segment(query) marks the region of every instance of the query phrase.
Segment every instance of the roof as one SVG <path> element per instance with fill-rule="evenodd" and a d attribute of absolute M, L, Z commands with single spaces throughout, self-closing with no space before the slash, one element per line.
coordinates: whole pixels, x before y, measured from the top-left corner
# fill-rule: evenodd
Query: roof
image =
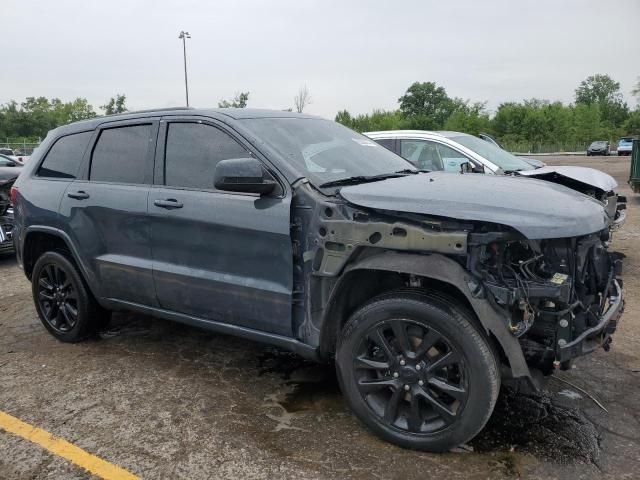
<path fill-rule="evenodd" d="M 236 120 L 255 118 L 321 118 L 315 116 L 287 111 L 264 109 L 230 108 L 203 108 L 181 107 L 171 107 L 127 112 L 116 114 L 96 117 L 83 120 L 59 127 L 61 130 L 80 131 L 87 129 L 92 129 L 101 123 L 122 120 L 151 117 L 166 116 L 196 115 L 221 119 L 225 117 Z"/>

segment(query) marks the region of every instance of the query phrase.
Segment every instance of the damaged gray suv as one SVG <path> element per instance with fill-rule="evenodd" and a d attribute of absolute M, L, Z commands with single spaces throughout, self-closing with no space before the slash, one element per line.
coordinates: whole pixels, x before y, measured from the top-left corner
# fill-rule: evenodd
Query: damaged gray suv
<path fill-rule="evenodd" d="M 10 191 L 15 210 L 14 240 L 19 261 L 32 285 L 36 310 L 47 331 L 62 341 L 77 342 L 106 324 L 110 311 L 125 309 L 285 347 L 313 360 L 335 360 L 340 385 L 352 412 L 378 436 L 403 447 L 441 452 L 467 441 L 481 430 L 491 415 L 501 385 L 508 382 L 535 389 L 556 369 L 567 368 L 573 358 L 609 345 L 623 308 L 619 261 L 608 249 L 610 217 L 600 201 L 561 185 L 535 179 L 419 171 L 405 160 L 367 138 L 333 122 L 304 115 L 276 111 L 167 109 L 103 117 L 60 127 L 49 134 Z"/>

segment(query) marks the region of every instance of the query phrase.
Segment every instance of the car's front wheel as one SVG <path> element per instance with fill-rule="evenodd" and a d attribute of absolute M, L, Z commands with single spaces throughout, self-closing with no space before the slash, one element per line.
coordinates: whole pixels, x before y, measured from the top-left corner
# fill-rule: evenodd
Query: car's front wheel
<path fill-rule="evenodd" d="M 53 336 L 62 341 L 69 342 L 77 342 L 84 339 L 108 322 L 109 313 L 99 306 L 83 280 L 76 266 L 68 256 L 60 252 L 45 252 L 36 262 L 32 274 L 32 292 L 37 312 L 41 321 L 45 327 Z"/>
<path fill-rule="evenodd" d="M 471 439 L 484 427 L 492 412 L 498 395 L 500 380 L 495 356 L 487 341 L 474 325 L 470 312 L 452 300 L 439 294 L 411 291 L 401 291 L 377 297 L 355 312 L 344 327 L 338 346 L 336 359 L 338 376 L 343 393 L 356 416 L 380 437 L 400 446 L 434 452 L 446 451 Z"/>

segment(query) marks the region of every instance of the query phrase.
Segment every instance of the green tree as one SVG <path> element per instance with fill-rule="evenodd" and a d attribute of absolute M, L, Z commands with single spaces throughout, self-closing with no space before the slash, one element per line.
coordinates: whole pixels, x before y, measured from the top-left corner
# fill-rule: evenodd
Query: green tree
<path fill-rule="evenodd" d="M 335 119 L 336 122 L 341 124 L 350 128 L 353 128 L 353 118 L 349 112 L 345 109 L 345 110 L 340 111 L 336 114 Z"/>
<path fill-rule="evenodd" d="M 376 109 L 370 114 L 361 114 L 354 117 L 346 110 L 340 112 L 335 116 L 335 121 L 359 132 L 377 131 L 386 130 L 394 130 L 406 128 L 405 120 L 402 114 L 398 111 L 387 111 Z"/>
<path fill-rule="evenodd" d="M 594 103 L 602 104 L 622 99 L 622 95 L 620 91 L 620 84 L 612 79 L 609 75 L 603 74 L 597 74 L 588 77 L 580 83 L 580 85 L 575 91 L 575 100 L 576 104 L 583 104 L 590 105 Z"/>
<path fill-rule="evenodd" d="M 105 115 L 110 115 L 114 114 L 123 113 L 127 111 L 126 105 L 125 104 L 126 100 L 126 96 L 123 94 L 117 94 L 115 98 L 111 97 L 108 102 L 99 108 L 105 111 Z"/>
<path fill-rule="evenodd" d="M 449 117 L 456 108 L 456 103 L 447 95 L 446 90 L 442 87 L 437 86 L 434 82 L 414 82 L 407 90 L 403 96 L 399 98 L 400 110 L 412 128 L 429 129 L 435 129 L 442 128 Z"/>
<path fill-rule="evenodd" d="M 246 108 L 249 96 L 249 92 L 241 92 L 235 94 L 234 98 L 230 101 L 226 100 L 220 100 L 218 104 L 218 108 Z"/>
<path fill-rule="evenodd" d="M 622 125 L 628 117 L 629 113 L 628 105 L 624 101 L 620 88 L 620 84 L 612 79 L 609 75 L 597 74 L 588 77 L 582 81 L 580 85 L 575 92 L 575 98 L 576 104 L 582 104 L 589 105 L 596 104 L 600 106 L 601 120 L 609 129 L 614 129 Z"/>
<path fill-rule="evenodd" d="M 572 135 L 573 139 L 576 143 L 587 143 L 599 138 L 602 132 L 600 111 L 598 103 L 589 105 L 583 104 L 577 104 L 573 109 Z"/>
<path fill-rule="evenodd" d="M 83 119 L 95 117 L 96 113 L 86 99 L 78 98 L 70 102 L 64 102 L 56 98 L 50 100 L 44 97 L 28 97 L 19 105 L 15 100 L 0 106 L 0 134 L 5 137 L 19 137 L 32 139 L 45 136 L 48 131 L 61 125 Z"/>
<path fill-rule="evenodd" d="M 640 137 L 640 106 L 634 110 L 629 116 L 627 120 L 624 125 L 623 135 L 634 135 Z"/>
<path fill-rule="evenodd" d="M 640 75 L 637 79 L 637 81 L 634 87 L 631 91 L 631 94 L 636 97 L 640 103 Z"/>
<path fill-rule="evenodd" d="M 475 135 L 481 132 L 485 132 L 491 130 L 491 123 L 489 115 L 486 109 L 485 103 L 479 102 L 471 104 L 468 102 L 458 102 L 456 109 L 448 118 L 444 126 L 445 130 L 459 131 Z"/>

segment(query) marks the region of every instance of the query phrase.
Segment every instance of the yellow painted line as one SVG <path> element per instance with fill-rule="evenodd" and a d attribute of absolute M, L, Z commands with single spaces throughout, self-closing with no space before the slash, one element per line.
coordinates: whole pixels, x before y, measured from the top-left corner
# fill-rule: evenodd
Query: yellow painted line
<path fill-rule="evenodd" d="M 38 445 L 52 453 L 65 459 L 93 474 L 106 480 L 141 480 L 137 476 L 132 474 L 124 469 L 99 458 L 72 444 L 61 438 L 57 437 L 46 431 L 28 424 L 6 413 L 0 411 L 0 428 L 6 431 Z"/>

